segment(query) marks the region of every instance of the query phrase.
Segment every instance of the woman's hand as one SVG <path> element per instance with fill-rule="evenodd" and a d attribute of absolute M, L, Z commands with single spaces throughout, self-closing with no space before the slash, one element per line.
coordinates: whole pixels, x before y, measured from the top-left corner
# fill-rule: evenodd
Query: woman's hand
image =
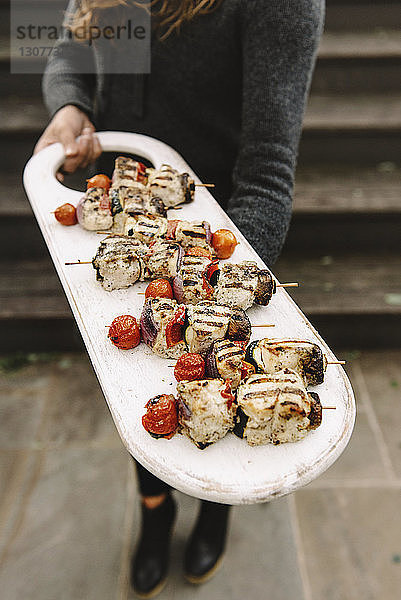
<path fill-rule="evenodd" d="M 67 173 L 74 173 L 78 167 L 84 168 L 90 163 L 94 162 L 100 155 L 102 151 L 99 140 L 95 133 L 95 128 L 85 113 L 75 106 L 71 105 L 67 105 L 57 112 L 37 143 L 34 150 L 34 154 L 54 143 L 59 142 L 64 146 L 66 158 L 63 167 L 63 171 Z M 64 175 L 60 172 L 56 174 L 59 181 L 63 181 Z M 79 141 L 76 141 L 77 136 L 81 136 Z"/>

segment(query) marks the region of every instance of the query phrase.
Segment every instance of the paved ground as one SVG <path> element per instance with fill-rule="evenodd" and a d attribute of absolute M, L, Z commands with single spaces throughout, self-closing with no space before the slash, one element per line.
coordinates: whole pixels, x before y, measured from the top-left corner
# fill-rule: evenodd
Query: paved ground
<path fill-rule="evenodd" d="M 120 442 L 87 359 L 85 355 L 64 355 L 45 361 L 40 361 L 1 375 L 0 398 L 0 587 L 2 600 L 127 600 L 132 598 L 127 579 L 129 560 L 138 525 L 138 507 L 132 466 Z M 196 508 L 196 500 L 177 493 L 181 512 L 174 542 L 174 556 L 169 584 L 159 598 L 173 600 L 267 599 L 276 600 L 392 600 L 399 597 L 401 583 L 401 351 L 356 354 L 348 361 L 348 369 L 357 395 L 358 413 L 356 429 L 349 447 L 337 463 L 317 481 L 291 496 L 269 504 L 234 508 L 229 547 L 223 569 L 212 581 L 199 588 L 194 588 L 183 582 L 180 561 Z"/>

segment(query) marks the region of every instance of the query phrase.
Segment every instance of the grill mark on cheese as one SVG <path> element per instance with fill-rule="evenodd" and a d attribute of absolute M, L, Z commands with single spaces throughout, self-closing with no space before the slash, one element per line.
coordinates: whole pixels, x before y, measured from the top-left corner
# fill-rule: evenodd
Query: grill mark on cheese
<path fill-rule="evenodd" d="M 187 237 L 199 239 L 204 238 L 206 238 L 206 234 L 205 232 L 193 231 L 186 230 L 182 230 L 182 234 L 187 236 Z"/>

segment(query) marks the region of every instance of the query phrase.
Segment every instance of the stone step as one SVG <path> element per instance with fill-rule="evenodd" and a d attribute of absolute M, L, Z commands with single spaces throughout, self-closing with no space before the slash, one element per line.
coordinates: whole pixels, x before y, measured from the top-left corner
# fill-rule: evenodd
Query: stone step
<path fill-rule="evenodd" d="M 365 254 L 343 253 L 339 244 L 337 251 L 330 255 L 312 254 L 285 251 L 274 268 L 274 272 L 281 281 L 299 281 L 301 287 L 291 290 L 291 296 L 326 340 L 335 347 L 370 348 L 399 347 L 401 337 L 401 285 L 399 253 Z"/>
<path fill-rule="evenodd" d="M 353 30 L 369 29 L 375 27 L 394 27 L 401 26 L 400 0 L 391 0 L 383 2 L 375 0 L 326 0 L 326 14 L 325 23 L 326 29 L 334 30 L 355 29 Z M 67 0 L 35 0 L 39 8 L 51 4 L 62 9 L 67 6 Z M 10 0 L 0 0 L 0 9 L 5 17 L 8 19 Z M 25 4 L 29 7 L 30 1 L 26 0 Z M 15 4 L 23 4 L 23 2 L 19 2 Z"/>
<path fill-rule="evenodd" d="M 307 164 L 313 162 L 351 162 L 373 164 L 377 162 L 399 160 L 399 138 L 401 131 L 401 93 L 387 93 L 370 95 L 360 94 L 318 94 L 311 96 L 306 113 L 300 151 L 300 164 Z M 0 129 L 0 145 L 7 145 L 7 150 L 2 170 L 7 170 L 7 163 L 22 168 L 40 134 L 47 123 L 47 115 L 40 99 L 33 99 L 29 102 L 16 96 L 0 99 L 0 109 L 3 114 L 7 114 L 7 119 L 2 122 Z"/>
<path fill-rule="evenodd" d="M 318 58 L 312 82 L 312 93 L 345 92 L 364 93 L 399 91 L 399 76 L 401 65 L 401 36 L 399 31 L 390 29 L 373 29 L 368 31 L 326 31 L 323 35 L 320 45 Z"/>
<path fill-rule="evenodd" d="M 294 214 L 307 215 L 357 214 L 356 215 L 401 214 L 401 168 L 394 163 L 380 163 L 372 168 L 362 168 L 333 165 L 329 167 L 306 167 L 297 169 L 294 196 Z M 11 218 L 34 217 L 28 200 L 23 189 L 20 173 L 0 173 L 0 219 Z M 74 189 L 84 190 L 86 176 L 82 173 L 66 179 L 68 185 Z"/>
<path fill-rule="evenodd" d="M 326 5 L 325 29 L 332 31 L 351 30 L 355 31 L 360 30 L 368 30 L 376 28 L 386 28 L 395 29 L 401 27 L 401 13 L 399 0 L 380 1 L 374 0 L 327 0 Z"/>
<path fill-rule="evenodd" d="M 340 166 L 299 168 L 297 172 L 294 199 L 294 211 L 286 247 L 295 251 L 298 247 L 313 252 L 317 251 L 330 252 L 340 246 L 348 251 L 381 249 L 399 251 L 401 235 L 401 169 L 392 163 L 382 163 L 373 168 L 361 168 Z M 41 257 L 46 256 L 47 252 L 40 232 L 23 189 L 19 173 L 7 173 L 0 176 L 0 255 L 12 258 L 22 258 L 30 256 Z M 75 189 L 83 189 L 86 174 L 81 173 L 67 179 L 68 185 Z"/>
<path fill-rule="evenodd" d="M 315 71 L 312 84 L 312 91 L 320 92 L 337 91 L 379 91 L 390 90 L 397 91 L 399 87 L 399 74 L 401 66 L 401 36 L 395 25 L 385 29 L 378 27 L 358 31 L 348 29 L 337 31 L 326 30 L 322 37 Z M 13 94 L 26 97 L 41 97 L 41 74 L 28 74 L 24 75 L 10 74 L 9 69 L 10 54 L 8 41 L 7 37 L 0 35 L 1 42 L 0 47 L 0 91 L 1 95 Z M 38 59 L 39 71 L 43 71 L 46 59 Z M 13 58 L 18 62 L 19 56 L 18 52 Z"/>
<path fill-rule="evenodd" d="M 332 256 L 291 254 L 286 252 L 273 270 L 281 280 L 300 281 L 300 287 L 291 291 L 291 295 L 312 322 L 330 342 L 340 347 L 360 347 L 393 346 L 399 344 L 401 325 L 401 283 L 399 275 L 399 257 L 391 254 L 374 255 L 338 254 Z M 48 350 L 77 347 L 76 330 L 71 313 L 50 259 L 46 258 L 40 260 L 0 261 L 0 320 L 2 328 L 0 351 L 44 349 Z"/>
<path fill-rule="evenodd" d="M 332 93 L 325 94 L 312 94 L 309 99 L 304 122 L 304 132 L 319 133 L 323 131 L 345 133 L 366 131 L 397 132 L 401 131 L 401 93 L 374 94 L 368 95 L 355 93 L 345 95 Z M 39 136 L 48 121 L 47 112 L 40 98 L 32 98 L 28 99 L 10 95 L 0 99 L 0 111 L 8 117 L 1 123 L 0 132 L 1 136 L 13 134 L 18 135 L 22 134 Z"/>

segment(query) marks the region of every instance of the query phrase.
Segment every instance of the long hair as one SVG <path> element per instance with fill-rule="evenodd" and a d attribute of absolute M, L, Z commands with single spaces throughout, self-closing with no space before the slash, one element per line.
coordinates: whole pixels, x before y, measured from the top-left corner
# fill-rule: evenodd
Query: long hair
<path fill-rule="evenodd" d="M 165 39 L 174 31 L 178 31 L 183 23 L 192 20 L 195 16 L 209 13 L 216 9 L 223 0 L 111 0 L 80 0 L 78 10 L 74 15 L 70 15 L 69 26 L 73 33 L 77 28 L 88 28 L 89 26 L 97 23 L 101 14 L 102 10 L 107 9 L 132 5 L 138 6 L 151 13 L 155 20 L 160 39 Z"/>

